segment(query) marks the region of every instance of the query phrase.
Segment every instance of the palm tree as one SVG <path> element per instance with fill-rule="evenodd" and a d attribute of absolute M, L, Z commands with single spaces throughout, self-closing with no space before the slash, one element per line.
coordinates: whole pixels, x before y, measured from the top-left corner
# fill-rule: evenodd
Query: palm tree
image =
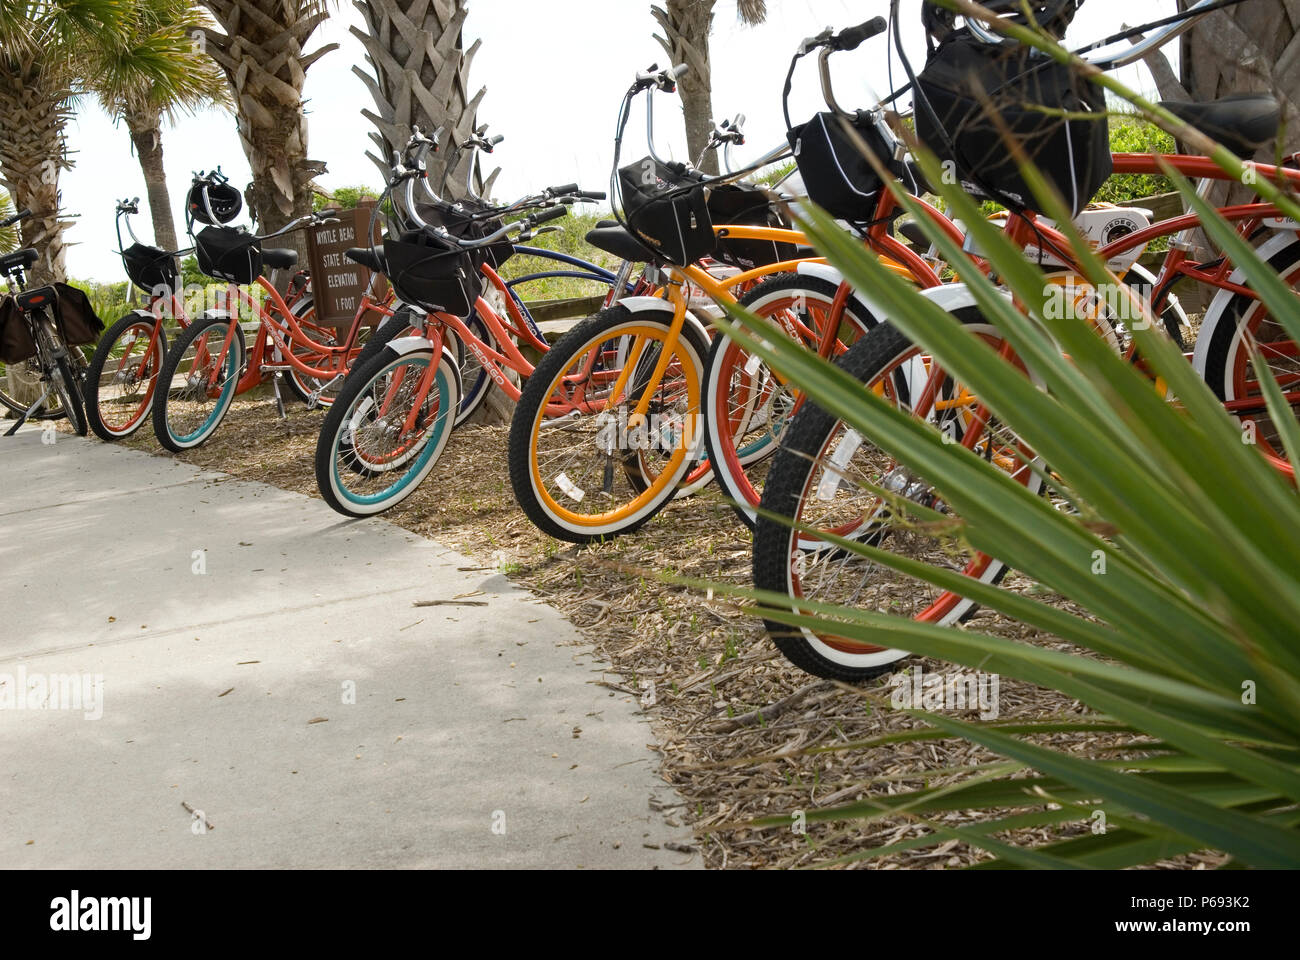
<path fill-rule="evenodd" d="M 274 230 L 312 211 L 312 180 L 325 171 L 324 163 L 307 159 L 308 134 L 302 99 L 306 70 L 323 56 L 339 46 L 328 43 L 308 53 L 305 48 L 314 30 L 329 17 L 329 0 L 199 0 L 213 16 L 220 31 L 205 27 L 206 50 L 225 74 L 234 95 L 240 139 L 254 178 L 246 194 L 262 230 Z"/>
<path fill-rule="evenodd" d="M 683 105 L 689 155 L 692 160 L 701 154 L 712 132 L 711 69 L 709 43 L 715 0 L 666 0 L 664 7 L 652 6 L 651 11 L 664 33 L 654 35 L 674 64 L 687 64 L 690 69 L 678 84 Z M 761 23 L 767 15 L 766 0 L 737 0 L 737 14 L 741 21 L 749 25 Z M 717 157 L 711 153 L 703 160 L 703 170 L 712 173 L 718 172 Z"/>
<path fill-rule="evenodd" d="M 192 38 L 208 23 L 205 14 L 190 0 L 136 0 L 136 18 L 124 49 L 95 84 L 101 105 L 116 120 L 124 120 L 144 175 L 156 245 L 170 251 L 179 247 L 163 162 L 162 129 L 163 119 L 174 122 L 179 112 L 191 112 L 213 103 L 227 108 L 231 102 L 225 78 Z M 149 82 L 141 65 L 160 59 L 170 81 L 166 83 Z"/>
<path fill-rule="evenodd" d="M 0 230 L 0 254 L 11 252 L 18 246 L 18 227 L 7 227 Z M 12 202 L 8 194 L 4 190 L 0 190 L 0 220 L 4 220 L 14 213 Z"/>
<path fill-rule="evenodd" d="M 378 112 L 362 111 L 377 129 L 370 135 L 376 149 L 367 154 L 387 177 L 391 151 L 403 145 L 413 124 L 428 132 L 444 127 L 443 148 L 429 159 L 429 177 L 442 196 L 462 196 L 474 152 L 458 152 L 451 144 L 461 142 L 475 130 L 476 112 L 487 88 L 469 95 L 469 68 L 481 41 L 475 40 L 467 50 L 463 45 L 463 27 L 468 10 L 468 0 L 353 0 L 365 23 L 365 31 L 352 26 L 351 31 L 365 46 L 373 75 L 355 65 L 353 69 L 370 91 Z"/>
<path fill-rule="evenodd" d="M 41 256 L 29 274 L 35 284 L 66 279 L 64 232 L 69 223 L 60 217 L 59 172 L 72 166 L 65 149 L 64 132 L 71 102 L 100 71 L 105 61 L 119 46 L 133 11 L 128 0 L 0 0 L 0 185 L 6 187 L 16 207 L 30 207 L 35 215 L 21 224 L 21 243 L 36 249 Z"/>

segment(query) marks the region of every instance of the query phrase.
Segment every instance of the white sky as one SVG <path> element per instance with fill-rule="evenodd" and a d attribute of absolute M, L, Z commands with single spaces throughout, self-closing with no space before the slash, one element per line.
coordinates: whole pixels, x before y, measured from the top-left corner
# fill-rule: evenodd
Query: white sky
<path fill-rule="evenodd" d="M 648 0 L 471 0 L 465 40 L 483 39 L 470 76 L 472 87 L 488 86 L 478 119 L 506 137 L 492 157 L 503 168 L 494 193 L 509 199 L 550 184 L 577 181 L 589 189 L 607 190 L 616 109 L 636 70 L 667 59 L 651 35 L 656 28 Z M 736 19 L 734 0 L 719 0 L 711 43 L 714 111 L 719 118 L 745 112 L 748 143 L 735 157 L 761 153 L 785 138 L 779 97 L 788 62 L 800 40 L 828 26 L 843 28 L 887 11 L 886 0 L 768 0 L 768 22 L 751 29 Z M 108 282 L 123 279 L 121 262 L 114 252 L 113 213 L 115 199 L 145 195 L 143 179 L 124 126 L 116 128 L 89 98 L 68 130 L 77 166 L 61 178 L 65 209 L 82 215 L 70 232 L 69 269 L 74 277 Z M 361 18 L 346 0 L 312 40 L 342 45 L 310 68 L 306 86 L 311 158 L 326 161 L 330 171 L 318 181 L 327 189 L 358 184 L 381 185 L 380 173 L 366 157 L 371 127 L 359 112 L 373 104 L 351 65 L 365 63 L 363 46 L 346 29 Z M 231 116 L 209 110 L 164 132 L 165 161 L 176 213 L 193 171 L 218 165 L 241 187 L 251 180 Z M 1080 44 L 1174 12 L 1176 0 L 1087 0 L 1067 37 Z M 885 40 L 881 36 L 836 59 L 836 95 L 845 105 L 866 106 L 869 88 L 889 90 Z M 660 153 L 686 154 L 678 100 L 658 95 L 656 137 Z M 797 124 L 822 107 L 814 58 L 808 58 L 796 75 L 790 113 Z M 903 34 L 915 68 L 924 62 L 924 49 L 916 12 L 920 0 L 903 0 Z M 644 121 L 634 113 L 625 150 L 644 156 Z M 1144 67 L 1128 67 L 1118 76 L 1143 91 L 1153 87 Z M 152 231 L 144 202 L 135 229 L 147 243 Z M 901 84 L 902 69 L 894 57 L 895 84 Z M 1176 66 L 1177 49 L 1167 50 Z"/>

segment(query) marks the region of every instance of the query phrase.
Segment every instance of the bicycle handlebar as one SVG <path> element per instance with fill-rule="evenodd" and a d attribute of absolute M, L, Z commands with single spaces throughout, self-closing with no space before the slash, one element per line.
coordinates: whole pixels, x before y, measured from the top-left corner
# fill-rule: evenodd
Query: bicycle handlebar
<path fill-rule="evenodd" d="M 827 43 L 833 50 L 848 51 L 854 50 L 864 41 L 885 32 L 889 25 L 885 18 L 878 16 L 857 26 L 848 28 L 833 35 L 828 39 Z"/>
<path fill-rule="evenodd" d="M 562 205 L 543 209 L 531 215 L 528 219 L 536 226 L 548 221 L 561 218 L 568 215 L 568 208 Z"/>
<path fill-rule="evenodd" d="M 9 227 L 19 222 L 32 216 L 32 210 L 29 208 L 24 208 L 8 218 L 0 222 L 0 229 Z"/>
<path fill-rule="evenodd" d="M 634 84 L 634 90 L 638 91 L 654 87 L 668 93 L 676 92 L 676 82 L 689 73 L 689 65 L 681 64 L 660 69 L 656 63 L 651 65 L 647 70 L 638 72 Z"/>
<path fill-rule="evenodd" d="M 335 214 L 340 213 L 336 208 L 317 212 L 295 219 L 281 229 L 266 235 L 260 235 L 255 238 L 261 241 L 272 239 L 294 231 L 312 226 L 341 222 Z"/>

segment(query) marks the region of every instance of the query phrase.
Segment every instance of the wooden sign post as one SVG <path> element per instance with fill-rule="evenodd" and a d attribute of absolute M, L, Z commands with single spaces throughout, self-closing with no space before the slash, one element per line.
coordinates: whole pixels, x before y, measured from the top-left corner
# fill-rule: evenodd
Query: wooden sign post
<path fill-rule="evenodd" d="M 357 208 L 338 212 L 338 223 L 323 224 L 307 232 L 313 298 L 316 312 L 315 322 L 322 325 L 345 327 L 351 323 L 371 280 L 371 271 L 344 256 L 346 249 L 357 247 L 368 247 L 367 231 L 375 201 L 363 202 Z M 371 296 L 382 301 L 387 291 L 387 280 L 379 275 Z M 380 223 L 377 217 L 374 237 L 379 250 Z M 382 318 L 380 314 L 374 313 L 374 322 Z"/>

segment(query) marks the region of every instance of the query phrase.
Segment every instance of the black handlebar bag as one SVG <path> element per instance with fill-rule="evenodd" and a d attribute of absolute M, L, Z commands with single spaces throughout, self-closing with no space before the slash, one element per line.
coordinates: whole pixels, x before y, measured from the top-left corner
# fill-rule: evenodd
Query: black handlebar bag
<path fill-rule="evenodd" d="M 648 156 L 642 160 L 618 169 L 618 183 L 623 215 L 628 227 L 638 240 L 655 252 L 666 262 L 682 266 L 691 264 L 714 251 L 716 241 L 706 199 L 707 189 L 700 176 L 678 163 L 664 164 Z"/>
<path fill-rule="evenodd" d="M 162 288 L 174 292 L 177 287 L 178 273 L 174 257 L 159 248 L 138 243 L 134 243 L 121 252 L 128 278 L 139 288 L 152 295 Z"/>
<path fill-rule="evenodd" d="M 465 250 L 453 242 L 419 231 L 409 231 L 396 238 L 386 237 L 383 242 L 389 280 L 400 298 L 431 312 L 443 312 L 463 318 L 469 316 L 482 289 L 482 276 L 479 267 Z"/>
<path fill-rule="evenodd" d="M 209 276 L 242 285 L 253 284 L 262 273 L 263 263 L 260 240 L 254 235 L 240 229 L 224 226 L 211 226 L 206 228 L 195 237 L 197 258 L 200 271 Z"/>
<path fill-rule="evenodd" d="M 465 240 L 481 240 L 500 229 L 505 224 L 499 216 L 482 216 L 491 209 L 489 205 L 466 199 L 453 204 L 447 203 L 417 203 L 417 211 L 421 219 L 433 226 L 440 226 L 453 236 Z M 474 248 L 468 251 L 477 268 L 485 264 L 498 271 L 515 253 L 515 247 L 509 238 L 502 238 L 488 245 Z M 417 231 L 412 231 L 410 235 L 415 236 Z"/>
<path fill-rule="evenodd" d="M 963 187 L 974 195 L 993 199 L 1014 209 L 1035 210 L 1038 206 L 1007 143 L 1008 136 L 1059 192 L 1074 215 L 1082 210 L 1112 172 L 1104 92 L 1068 67 L 1022 45 L 986 45 L 961 28 L 938 44 L 917 80 L 916 125 L 919 138 L 944 161 L 952 161 Z"/>
<path fill-rule="evenodd" d="M 710 216 L 715 226 L 724 224 L 762 226 L 789 229 L 790 224 L 777 199 L 771 192 L 755 185 L 743 183 L 718 184 L 710 190 L 707 205 Z M 717 259 L 745 270 L 793 259 L 797 256 L 797 246 L 792 243 L 750 239 L 733 239 L 718 233 L 716 247 L 713 256 Z"/>
<path fill-rule="evenodd" d="M 858 223 L 869 221 L 873 217 L 882 181 L 874 166 L 847 130 L 839 117 L 831 112 L 821 112 L 805 123 L 788 130 L 787 136 L 809 199 L 838 219 Z M 894 144 L 887 140 L 869 114 L 861 111 L 849 124 L 874 157 L 913 194 L 924 191 L 911 166 L 894 158 Z"/>

